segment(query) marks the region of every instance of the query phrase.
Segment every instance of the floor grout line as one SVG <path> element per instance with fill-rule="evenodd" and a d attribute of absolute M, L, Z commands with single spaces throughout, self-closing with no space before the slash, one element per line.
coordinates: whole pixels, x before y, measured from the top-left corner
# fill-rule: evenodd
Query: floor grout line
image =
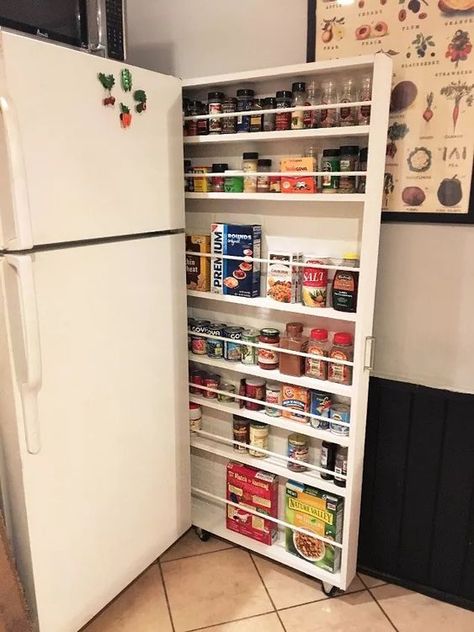
<path fill-rule="evenodd" d="M 371 589 L 367 588 L 367 590 L 377 605 L 388 621 L 392 626 L 396 632 L 399 632 L 398 628 L 395 625 L 387 613 L 377 599 L 373 593 Z"/>
<path fill-rule="evenodd" d="M 239 548 L 233 545 L 226 546 L 227 547 L 210 551 L 206 551 L 201 553 L 197 553 L 190 555 L 185 555 L 177 558 L 162 560 L 164 559 L 160 558 L 160 564 L 164 564 L 181 560 L 186 559 L 190 559 L 194 557 L 200 557 L 206 555 L 208 555 L 226 550 Z"/>
<path fill-rule="evenodd" d="M 270 601 L 273 607 L 284 632 L 286 632 L 286 629 L 280 616 L 279 612 L 276 607 L 274 602 L 268 589 L 263 578 L 253 557 L 252 553 L 249 552 L 250 558 L 261 581 L 267 594 Z"/>
<path fill-rule="evenodd" d="M 256 618 L 265 616 L 271 614 L 277 614 L 274 610 L 261 613 L 247 616 L 222 622 L 197 628 L 189 629 L 184 632 L 199 632 L 203 630 L 206 630 L 221 626 L 230 624 L 242 621 L 250 620 Z"/>
<path fill-rule="evenodd" d="M 282 608 L 279 608 L 279 612 L 288 610 L 302 606 L 310 605 L 310 604 L 323 602 L 332 599 L 338 599 L 342 597 L 351 595 L 363 592 L 368 592 L 367 588 L 362 588 L 357 590 L 349 592 L 343 592 L 340 594 L 335 595 L 331 597 L 324 596 L 324 597 L 306 602 L 305 602 L 291 606 L 287 606 Z"/>
<path fill-rule="evenodd" d="M 158 560 L 158 565 L 160 573 L 163 588 L 168 610 L 171 625 L 172 629 L 172 632 L 176 632 L 175 628 L 171 609 L 167 590 L 162 567 L 161 568 L 161 564 Z"/>

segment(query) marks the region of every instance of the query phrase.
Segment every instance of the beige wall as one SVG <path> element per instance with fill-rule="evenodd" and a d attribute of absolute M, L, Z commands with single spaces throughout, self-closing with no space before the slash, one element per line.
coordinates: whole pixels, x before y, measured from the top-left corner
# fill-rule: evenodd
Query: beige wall
<path fill-rule="evenodd" d="M 381 242 L 375 319 L 376 351 L 375 374 L 382 377 L 464 392 L 474 392 L 474 226 L 383 224 Z M 129 34 L 129 60 L 133 63 L 186 78 L 210 74 L 301 62 L 305 61 L 306 41 L 306 0 L 241 0 L 237 3 L 223 0 L 175 0 L 169 3 L 162 0 L 128 0 Z"/>

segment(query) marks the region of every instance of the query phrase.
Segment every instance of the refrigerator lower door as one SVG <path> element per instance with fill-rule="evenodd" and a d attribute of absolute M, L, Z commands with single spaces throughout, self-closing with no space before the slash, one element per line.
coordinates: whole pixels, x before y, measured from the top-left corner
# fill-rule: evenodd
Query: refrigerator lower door
<path fill-rule="evenodd" d="M 187 427 L 187 374 L 185 324 L 184 235 L 177 234 L 39 252 L 31 255 L 6 255 L 0 259 L 2 301 L 0 371 L 5 387 L 0 403 L 0 430 L 5 455 L 12 525 L 21 574 L 31 602 L 33 590 L 41 632 L 71 632 L 80 628 L 155 559 L 190 526 L 189 435 Z"/>

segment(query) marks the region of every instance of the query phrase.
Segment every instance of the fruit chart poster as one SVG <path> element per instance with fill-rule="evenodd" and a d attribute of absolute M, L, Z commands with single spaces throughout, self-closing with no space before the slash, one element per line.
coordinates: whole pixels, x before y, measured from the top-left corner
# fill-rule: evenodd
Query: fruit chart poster
<path fill-rule="evenodd" d="M 346 57 L 383 51 L 392 57 L 394 66 L 387 145 L 383 203 L 384 219 L 474 222 L 474 209 L 470 206 L 473 159 L 474 99 L 474 0 L 351 0 L 320 0 L 309 3 L 315 26 L 315 55 L 317 60 Z"/>

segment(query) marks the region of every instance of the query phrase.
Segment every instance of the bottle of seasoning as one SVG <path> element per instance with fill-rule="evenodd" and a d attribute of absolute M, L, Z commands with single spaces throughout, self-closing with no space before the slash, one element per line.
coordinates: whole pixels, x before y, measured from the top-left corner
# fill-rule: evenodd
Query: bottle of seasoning
<path fill-rule="evenodd" d="M 257 348 L 251 345 L 247 345 L 243 344 L 241 347 L 241 360 L 243 364 L 251 365 L 255 365 L 257 362 Z M 250 328 L 244 330 L 242 334 L 242 341 L 254 343 L 258 343 L 259 333 L 258 329 Z"/>
<path fill-rule="evenodd" d="M 273 97 L 268 97 L 263 100 L 263 107 L 264 111 L 263 116 L 263 131 L 275 131 L 275 113 L 265 113 L 265 110 L 272 110 L 276 109 L 276 99 Z"/>
<path fill-rule="evenodd" d="M 190 431 L 194 432 L 202 429 L 202 412 L 201 407 L 198 403 L 189 402 L 189 413 Z"/>
<path fill-rule="evenodd" d="M 328 331 L 324 329 L 315 328 L 311 330 L 307 349 L 307 353 L 319 356 L 327 357 L 329 349 L 328 336 Z M 314 378 L 321 380 L 327 380 L 327 363 L 323 360 L 315 358 L 305 358 L 305 375 Z"/>
<path fill-rule="evenodd" d="M 208 135 L 209 131 L 209 124 L 208 119 L 199 119 L 197 122 L 197 135 Z M 208 115 L 208 107 L 205 103 L 199 102 L 199 108 L 198 115 Z"/>
<path fill-rule="evenodd" d="M 321 445 L 320 458 L 320 467 L 330 470 L 334 471 L 335 462 L 337 445 L 326 441 L 323 441 Z M 324 480 L 331 480 L 335 477 L 331 474 L 321 472 L 320 475 Z"/>
<path fill-rule="evenodd" d="M 268 450 L 268 436 L 269 434 L 268 425 L 263 423 L 257 422 L 250 422 L 250 431 L 249 444 L 254 447 L 263 449 Z M 248 449 L 249 455 L 259 458 L 266 458 L 268 455 L 259 451 L 259 450 Z"/>
<path fill-rule="evenodd" d="M 306 86 L 305 82 L 296 82 L 292 84 L 292 107 L 305 106 L 307 97 L 306 90 Z M 291 129 L 303 129 L 304 125 L 304 110 L 296 110 L 292 113 L 291 120 Z"/>
<path fill-rule="evenodd" d="M 309 462 L 309 443 L 307 437 L 303 434 L 293 433 L 288 436 L 288 449 L 287 454 L 289 458 L 305 463 Z M 287 464 L 288 469 L 294 472 L 302 472 L 307 471 L 308 468 L 302 465 L 288 461 Z"/>
<path fill-rule="evenodd" d="M 260 368 L 268 370 L 273 370 L 278 368 L 279 362 L 279 353 L 270 349 L 258 349 L 258 364 Z M 264 328 L 260 330 L 259 342 L 278 348 L 280 343 L 280 333 L 278 329 L 272 328 Z"/>
<path fill-rule="evenodd" d="M 362 80 L 361 88 L 359 97 L 359 101 L 370 101 L 372 93 L 372 79 L 370 75 L 366 75 Z M 371 105 L 363 105 L 359 107 L 359 114 L 358 121 L 359 125 L 367 125 L 370 123 Z"/>
<path fill-rule="evenodd" d="M 228 163 L 213 163 L 212 166 L 212 173 L 217 173 L 223 175 L 216 177 L 212 177 L 211 180 L 212 192 L 224 192 L 224 173 L 228 168 Z"/>
<path fill-rule="evenodd" d="M 243 152 L 242 168 L 243 172 L 252 172 L 254 173 L 258 171 L 258 152 Z M 248 176 L 244 175 L 244 193 L 255 193 L 257 189 L 257 176 Z"/>
<path fill-rule="evenodd" d="M 272 163 L 272 159 L 258 159 L 258 172 L 264 175 L 257 175 L 257 182 L 256 189 L 257 193 L 266 193 L 270 191 L 270 176 L 264 174 L 271 171 Z"/>
<path fill-rule="evenodd" d="M 265 399 L 265 381 L 260 378 L 246 378 L 246 387 L 245 396 L 249 398 L 264 401 Z M 255 411 L 262 410 L 264 406 L 253 402 L 245 401 L 245 407 L 246 409 Z"/>
<path fill-rule="evenodd" d="M 216 91 L 208 93 L 208 114 L 222 114 L 222 103 L 224 99 L 224 93 Z M 222 118 L 209 118 L 209 134 L 220 134 L 222 130 Z"/>
<path fill-rule="evenodd" d="M 367 171 L 367 166 L 368 148 L 361 148 L 359 156 L 359 171 Z M 358 182 L 357 191 L 360 193 L 366 193 L 366 176 L 358 176 Z"/>
<path fill-rule="evenodd" d="M 188 102 L 188 116 L 197 116 L 201 114 L 201 103 L 196 100 L 192 100 Z M 189 120 L 187 123 L 187 136 L 196 136 L 198 133 L 198 120 Z"/>
<path fill-rule="evenodd" d="M 258 132 L 262 131 L 262 114 L 252 114 L 250 117 L 250 132 Z M 256 111 L 262 110 L 263 108 L 262 100 L 257 98 L 258 99 L 254 99 L 253 107 L 252 109 Z"/>
<path fill-rule="evenodd" d="M 193 192 L 194 190 L 194 179 L 191 177 L 187 177 L 187 173 L 188 174 L 192 172 L 192 164 L 191 160 L 184 160 L 184 171 L 185 175 L 184 182 L 184 186 L 185 192 Z"/>
<path fill-rule="evenodd" d="M 249 420 L 237 415 L 233 415 L 233 438 L 234 440 L 244 444 L 249 444 Z M 244 446 L 233 444 L 233 448 L 235 452 L 245 453 L 248 449 Z"/>
<path fill-rule="evenodd" d="M 254 90 L 248 89 L 238 89 L 237 92 L 237 111 L 240 112 L 251 111 L 253 107 L 254 94 Z M 237 132 L 250 132 L 250 117 L 246 115 L 239 115 L 237 118 Z"/>
<path fill-rule="evenodd" d="M 224 117 L 221 119 L 222 131 L 223 134 L 229 134 L 236 133 L 237 129 L 237 117 L 233 116 L 228 117 Z M 222 106 L 222 113 L 233 113 L 237 111 L 237 99 L 234 97 L 228 97 L 223 100 Z"/>
<path fill-rule="evenodd" d="M 244 191 L 244 183 L 243 172 L 238 170 L 227 170 L 224 174 L 224 192 L 240 193 Z"/>
<path fill-rule="evenodd" d="M 286 324 L 286 330 L 280 341 L 280 348 L 302 353 L 306 351 L 307 338 L 302 335 L 303 329 L 303 324 L 298 322 L 292 322 Z M 296 376 L 300 376 L 304 374 L 304 370 L 305 358 L 300 356 L 286 353 L 280 353 L 280 372 L 286 375 Z"/>
<path fill-rule="evenodd" d="M 328 175 L 321 176 L 321 189 L 323 193 L 337 193 L 339 188 L 339 176 L 332 176 L 331 172 L 340 172 L 340 153 L 339 149 L 324 149 L 322 153 L 321 167 L 321 171 L 328 172 Z"/>
<path fill-rule="evenodd" d="M 338 126 L 338 112 L 337 108 L 328 108 L 320 110 L 320 127 L 326 128 Z M 337 103 L 337 95 L 335 83 L 331 80 L 322 83 L 322 104 L 329 105 Z"/>
<path fill-rule="evenodd" d="M 340 107 L 339 122 L 340 126 L 352 126 L 357 124 L 356 119 L 356 108 L 349 106 Z M 343 83 L 340 101 L 342 103 L 353 103 L 355 100 L 355 93 L 353 80 L 349 78 L 346 78 Z"/>
<path fill-rule="evenodd" d="M 303 122 L 303 126 L 305 129 L 314 128 L 318 127 L 318 110 L 310 110 L 304 111 Z M 312 106 L 319 105 L 319 100 L 317 91 L 315 81 L 311 81 L 308 87 L 306 103 L 304 104 L 307 106 Z"/>
<path fill-rule="evenodd" d="M 347 312 L 356 312 L 357 303 L 359 272 L 351 269 L 359 266 L 359 256 L 355 253 L 344 253 L 343 268 L 339 268 L 336 272 L 333 280 L 332 291 L 332 301 L 333 307 L 336 311 Z"/>
<path fill-rule="evenodd" d="M 272 404 L 281 405 L 281 385 L 278 383 L 270 383 L 272 382 L 266 384 L 266 400 L 267 404 Z M 269 416 L 273 417 L 277 417 L 281 416 L 282 412 L 281 410 L 274 408 L 270 406 L 265 406 L 265 413 Z"/>
<path fill-rule="evenodd" d="M 347 466 L 348 448 L 346 447 L 338 446 L 336 451 L 334 471 L 335 471 L 334 480 L 334 484 L 339 487 L 346 487 L 346 479 L 341 478 L 341 475 L 347 476 Z"/>
<path fill-rule="evenodd" d="M 338 332 L 334 334 L 333 343 L 329 352 L 329 358 L 351 362 L 353 359 L 353 339 L 351 334 L 346 332 Z M 328 365 L 328 380 L 339 384 L 350 385 L 352 382 L 352 368 L 351 366 L 329 362 Z"/>
<path fill-rule="evenodd" d="M 291 129 L 291 112 L 283 112 L 279 113 L 276 113 L 275 120 L 275 129 L 279 131 L 287 130 Z M 276 91 L 276 108 L 279 109 L 287 108 L 291 108 L 292 98 L 292 93 L 289 91 Z"/>
<path fill-rule="evenodd" d="M 340 171 L 354 171 L 358 170 L 358 164 L 359 146 L 340 146 Z M 356 193 L 356 176 L 347 175 L 341 175 L 339 181 L 339 192 L 344 193 Z"/>

